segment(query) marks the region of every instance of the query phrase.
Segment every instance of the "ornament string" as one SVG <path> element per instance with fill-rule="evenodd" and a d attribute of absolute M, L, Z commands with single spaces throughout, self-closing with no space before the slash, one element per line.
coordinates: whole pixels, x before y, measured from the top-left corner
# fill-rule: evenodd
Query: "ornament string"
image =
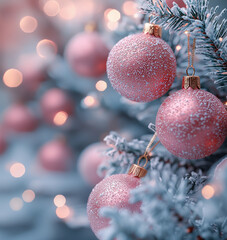
<path fill-rule="evenodd" d="M 160 142 L 161 141 L 157 141 L 152 147 L 152 145 L 154 142 L 157 136 L 157 133 L 155 133 L 148 144 L 145 151 L 143 155 L 142 154 L 138 160 L 137 165 L 139 165 L 141 160 L 144 159 L 146 160 L 145 164 L 142 166 L 145 167 L 147 165 L 148 161 L 148 159 L 149 155 Z"/>
<path fill-rule="evenodd" d="M 196 41 L 195 37 L 193 40 L 192 53 L 190 50 L 190 34 L 188 34 L 188 66 L 186 70 L 186 73 L 188 77 L 189 75 L 188 71 L 191 67 L 193 69 L 193 73 L 192 76 L 196 75 L 195 74 L 194 61 L 195 55 Z"/>

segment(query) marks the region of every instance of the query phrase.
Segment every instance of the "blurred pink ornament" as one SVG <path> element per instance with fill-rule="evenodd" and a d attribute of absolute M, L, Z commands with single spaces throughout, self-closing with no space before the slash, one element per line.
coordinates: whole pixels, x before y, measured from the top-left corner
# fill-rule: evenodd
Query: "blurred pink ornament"
<path fill-rule="evenodd" d="M 67 60 L 69 64 L 76 73 L 82 76 L 87 77 L 91 77 L 95 78 L 105 74 L 106 70 L 106 63 L 109 51 L 107 47 L 103 41 L 100 35 L 96 32 L 82 32 L 73 37 L 69 42 L 66 47 L 65 54 Z"/>
<path fill-rule="evenodd" d="M 166 0 L 167 5 L 171 8 L 173 7 L 173 2 L 177 3 L 180 8 L 184 7 L 185 9 L 186 5 L 183 0 Z"/>
<path fill-rule="evenodd" d="M 37 128 L 38 124 L 38 120 L 28 107 L 22 104 L 15 104 L 11 106 L 4 112 L 3 119 L 3 124 L 6 129 L 6 131 L 13 132 L 31 132 L 35 130 Z"/>
<path fill-rule="evenodd" d="M 67 146 L 65 141 L 61 139 L 55 139 L 43 145 L 40 150 L 38 155 L 40 163 L 44 169 L 51 171 L 65 171 L 69 170 L 72 165 L 72 154 L 71 149 Z"/>
<path fill-rule="evenodd" d="M 160 141 L 172 154 L 185 159 L 200 159 L 210 155 L 216 151 L 223 143 L 227 134 L 227 113 L 224 106 L 220 100 L 212 94 L 203 90 L 194 90 L 190 88 L 186 90 L 183 89 L 174 93 L 163 102 L 157 114 L 156 121 L 156 130 Z"/>
<path fill-rule="evenodd" d="M 96 143 L 92 144 L 85 148 L 79 157 L 79 170 L 81 174 L 85 181 L 89 183 L 91 185 L 95 185 L 102 180 L 104 176 L 100 177 L 97 172 L 98 168 L 100 164 L 104 163 L 107 158 L 106 154 L 105 156 L 105 151 L 109 148 L 104 143 L 98 142 L 100 143 Z"/>
<path fill-rule="evenodd" d="M 114 89 L 123 96 L 133 101 L 140 102 L 148 102 L 159 98 L 169 90 L 175 78 L 176 72 L 176 60 L 173 52 L 167 43 L 159 37 L 156 37 L 152 35 L 143 33 L 138 33 L 125 37 L 114 46 L 110 52 L 107 63 L 107 71 L 108 77 Z"/>
<path fill-rule="evenodd" d="M 56 123 L 54 121 L 55 116 L 60 112 L 66 113 L 68 117 L 69 116 L 73 114 L 74 110 L 73 102 L 67 94 L 67 93 L 60 89 L 56 88 L 51 88 L 53 89 L 50 89 L 42 96 L 40 104 L 43 117 L 45 121 L 51 124 L 52 124 Z"/>
<path fill-rule="evenodd" d="M 116 174 L 118 175 L 113 175 L 103 180 L 95 186 L 90 195 L 88 200 L 87 207 L 87 212 L 89 221 L 92 229 L 98 239 L 102 239 L 100 235 L 99 236 L 99 231 L 104 228 L 108 227 L 110 220 L 100 216 L 99 210 L 103 207 L 114 207 L 120 209 L 124 208 L 132 212 L 140 212 L 141 203 L 139 202 L 132 204 L 129 203 L 130 195 L 130 191 L 140 185 L 140 179 L 127 174 Z"/>
<path fill-rule="evenodd" d="M 24 55 L 26 56 L 22 56 L 18 64 L 18 68 L 21 72 L 23 76 L 23 81 L 20 88 L 24 90 L 22 91 L 29 93 L 33 95 L 37 90 L 46 77 L 46 67 L 42 60 L 37 56 L 31 55 Z"/>
<path fill-rule="evenodd" d="M 4 132 L 4 128 L 3 130 L 1 126 L 0 129 L 0 154 L 4 153 L 7 148 L 7 144 L 8 146 L 6 138 L 6 133 Z"/>

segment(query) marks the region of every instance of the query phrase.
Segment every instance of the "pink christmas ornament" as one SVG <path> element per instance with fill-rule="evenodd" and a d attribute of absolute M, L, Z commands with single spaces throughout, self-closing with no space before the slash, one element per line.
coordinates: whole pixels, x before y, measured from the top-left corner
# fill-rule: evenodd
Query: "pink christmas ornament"
<path fill-rule="evenodd" d="M 78 74 L 85 77 L 91 77 L 95 78 L 105 74 L 106 70 L 106 63 L 109 51 L 99 34 L 96 32 L 84 32 L 78 34 L 71 39 L 67 45 L 65 52 L 66 58 L 73 70 Z"/>
<path fill-rule="evenodd" d="M 176 60 L 173 52 L 168 44 L 160 38 L 161 34 L 161 28 L 157 25 L 147 24 L 145 26 L 144 33 L 135 34 L 124 38 L 115 45 L 110 52 L 107 63 L 107 71 L 108 77 L 114 89 L 123 96 L 131 100 L 138 102 L 148 102 L 157 99 L 166 93 L 173 83 L 176 73 Z M 151 27 L 155 27 L 155 32 L 151 32 Z"/>
<path fill-rule="evenodd" d="M 157 134 L 162 144 L 173 154 L 179 157 L 187 159 L 201 159 L 213 153 L 221 146 L 225 139 L 227 132 L 227 113 L 224 106 L 219 99 L 209 92 L 189 87 L 187 90 L 183 89 L 174 93 L 163 102 L 157 114 L 156 121 L 156 128 Z"/>
<path fill-rule="evenodd" d="M 171 8 L 173 7 L 173 2 L 177 3 L 180 8 L 184 8 L 182 7 L 186 8 L 186 6 L 183 0 L 166 0 L 167 5 Z"/>
<path fill-rule="evenodd" d="M 7 148 L 7 143 L 5 134 L 2 132 L 2 129 L 0 129 L 0 154 L 4 153 Z"/>
<path fill-rule="evenodd" d="M 89 183 L 91 185 L 95 185 L 102 180 L 104 176 L 100 177 L 97 172 L 98 170 L 99 165 L 104 162 L 107 158 L 104 153 L 107 149 L 108 147 L 103 143 L 95 143 L 88 146 L 88 147 L 84 149 L 79 158 L 79 170 L 81 174 L 85 181 Z"/>
<path fill-rule="evenodd" d="M 88 200 L 87 209 L 88 219 L 90 223 L 93 232 L 94 232 L 98 239 L 102 239 L 99 234 L 99 231 L 109 225 L 109 219 L 104 218 L 99 215 L 99 210 L 103 207 L 114 207 L 119 209 L 124 208 L 129 210 L 133 212 L 139 212 L 141 203 L 130 204 L 129 201 L 130 195 L 130 191 L 140 185 L 140 179 L 127 174 L 116 174 L 118 175 L 113 175 L 103 180 L 95 186 L 90 195 Z"/>
<path fill-rule="evenodd" d="M 38 120 L 37 119 L 29 109 L 29 108 L 24 105 L 20 104 L 15 104 L 7 109 L 3 116 L 3 124 L 8 131 L 17 132 L 29 132 L 33 131 L 37 128 L 38 122 Z"/>
<path fill-rule="evenodd" d="M 56 88 L 54 88 L 49 90 L 42 96 L 40 104 L 41 104 L 41 109 L 44 120 L 49 123 L 52 124 L 54 123 L 54 117 L 55 119 L 57 113 L 61 112 L 65 112 L 68 116 L 72 115 L 74 110 L 73 103 L 72 101 L 66 93 L 60 89 Z"/>
<path fill-rule="evenodd" d="M 41 164 L 44 169 L 51 171 L 65 171 L 69 170 L 72 164 L 72 153 L 70 149 L 62 139 L 56 139 L 49 142 L 42 146 L 39 152 L 38 157 Z"/>
<path fill-rule="evenodd" d="M 22 90 L 25 92 L 30 93 L 33 95 L 37 90 L 42 82 L 45 80 L 46 76 L 46 67 L 43 62 L 41 58 L 37 56 L 29 55 L 25 55 L 27 56 L 22 56 L 18 64 L 18 68 L 21 72 L 23 76 L 23 81 L 20 87 L 20 90 Z M 29 62 L 29 66 L 28 64 Z"/>

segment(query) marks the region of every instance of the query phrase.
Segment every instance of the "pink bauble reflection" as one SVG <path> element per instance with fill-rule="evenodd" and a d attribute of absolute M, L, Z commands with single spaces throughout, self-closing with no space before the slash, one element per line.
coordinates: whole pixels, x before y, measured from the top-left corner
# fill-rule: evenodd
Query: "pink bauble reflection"
<path fill-rule="evenodd" d="M 72 153 L 70 149 L 62 139 L 55 139 L 55 140 L 48 142 L 44 145 L 41 148 L 39 152 L 38 156 L 40 163 L 44 169 L 51 171 L 65 171 L 69 170 L 72 165 Z"/>
<path fill-rule="evenodd" d="M 157 99 L 166 93 L 171 86 L 175 78 L 176 72 L 176 60 L 173 52 L 168 44 L 160 38 L 148 34 L 138 33 L 124 38 L 113 47 L 109 55 L 107 63 L 107 71 L 108 77 L 114 89 L 123 96 L 133 101 L 140 102 L 148 102 Z"/>
<path fill-rule="evenodd" d="M 78 34 L 71 39 L 67 45 L 65 52 L 66 58 L 69 64 L 76 73 L 82 76 L 87 77 L 98 77 L 105 74 L 106 68 L 106 63 L 109 51 L 99 34 L 95 32 L 84 32 Z"/>
<path fill-rule="evenodd" d="M 84 149 L 79 158 L 79 170 L 81 174 L 85 181 L 89 183 L 91 185 L 95 185 L 102 180 L 104 176 L 100 177 L 97 172 L 98 170 L 99 165 L 103 163 L 107 160 L 107 157 L 104 152 L 106 151 L 108 147 L 103 143 L 95 143 L 88 146 L 88 147 Z"/>
<path fill-rule="evenodd" d="M 177 3 L 180 8 L 184 7 L 185 9 L 186 5 L 183 0 L 166 0 L 167 5 L 171 8 L 173 7 L 173 2 Z"/>
<path fill-rule="evenodd" d="M 227 113 L 224 106 L 219 99 L 209 92 L 201 90 L 194 90 L 190 88 L 187 90 L 183 89 L 174 93 L 163 102 L 157 114 L 156 121 L 156 130 L 161 143 L 174 155 L 187 159 L 199 159 L 208 156 L 216 151 L 221 146 L 225 139 L 227 132 Z"/>
<path fill-rule="evenodd" d="M 12 132 L 29 132 L 33 131 L 37 128 L 38 124 L 38 120 L 30 110 L 29 108 L 22 104 L 16 104 L 11 106 L 5 111 L 5 112 L 3 116 L 3 124 L 7 131 Z"/>
<path fill-rule="evenodd" d="M 134 189 L 140 185 L 140 179 L 126 174 L 116 174 L 118 175 L 113 175 L 103 180 L 95 186 L 90 195 L 88 200 L 87 209 L 88 218 L 92 229 L 98 239 L 102 239 L 99 234 L 99 231 L 109 225 L 109 219 L 99 216 L 99 212 L 102 207 L 114 207 L 120 209 L 122 208 L 127 209 L 132 212 L 139 212 L 140 210 L 141 203 L 129 204 L 130 194 L 130 190 Z"/>
<path fill-rule="evenodd" d="M 49 90 L 42 96 L 40 104 L 41 104 L 41 109 L 43 117 L 45 121 L 51 124 L 53 124 L 54 117 L 55 117 L 58 112 L 64 112 L 68 114 L 69 116 L 73 114 L 74 110 L 73 102 L 72 101 L 68 95 L 63 90 L 56 88 L 54 88 Z"/>

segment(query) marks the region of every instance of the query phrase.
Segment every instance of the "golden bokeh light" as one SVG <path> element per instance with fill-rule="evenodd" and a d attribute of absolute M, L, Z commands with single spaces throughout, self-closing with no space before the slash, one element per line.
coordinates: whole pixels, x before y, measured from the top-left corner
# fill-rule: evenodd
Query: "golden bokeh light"
<path fill-rule="evenodd" d="M 13 177 L 18 178 L 22 177 L 25 173 L 25 166 L 21 163 L 17 162 L 17 163 L 12 164 L 10 168 L 10 172 Z"/>
<path fill-rule="evenodd" d="M 56 209 L 56 214 L 58 218 L 63 219 L 64 219 L 70 216 L 70 210 L 68 206 L 64 205 L 65 206 L 59 207 Z"/>
<path fill-rule="evenodd" d="M 124 2 L 124 3 L 122 7 L 123 12 L 125 15 L 132 16 L 137 13 L 137 3 L 133 1 L 128 1 Z"/>
<path fill-rule="evenodd" d="M 107 9 L 104 14 L 105 16 L 106 14 L 106 18 L 109 22 L 113 22 L 114 23 L 119 21 L 121 17 L 121 15 L 119 11 L 115 9 Z"/>
<path fill-rule="evenodd" d="M 87 107 L 93 107 L 97 105 L 97 101 L 96 98 L 95 98 L 92 96 L 86 96 L 83 101 L 84 105 Z"/>
<path fill-rule="evenodd" d="M 103 90 L 104 92 L 107 88 L 107 83 L 105 81 L 101 80 L 99 80 L 96 84 L 96 88 L 97 90 L 102 92 Z"/>
<path fill-rule="evenodd" d="M 117 22 L 107 22 L 107 28 L 112 31 L 116 30 L 118 27 L 119 23 Z"/>
<path fill-rule="evenodd" d="M 56 195 L 53 201 L 54 201 L 55 206 L 58 207 L 63 207 L 66 203 L 66 199 L 64 195 Z"/>
<path fill-rule="evenodd" d="M 49 1 L 47 1 L 44 6 L 43 9 L 43 10 L 47 16 L 53 17 L 57 15 L 59 13 L 60 9 L 59 3 L 57 1 L 51 0 Z"/>
<path fill-rule="evenodd" d="M 44 40 L 39 41 L 36 47 L 37 54 L 42 58 L 50 58 L 56 55 L 57 51 L 57 47 L 56 43 L 52 41 L 47 39 L 42 39 Z"/>
<path fill-rule="evenodd" d="M 202 196 L 206 199 L 210 199 L 214 196 L 215 192 L 215 191 L 214 187 L 210 185 L 207 185 L 203 187 L 202 192 Z"/>
<path fill-rule="evenodd" d="M 35 194 L 34 191 L 33 191 L 29 189 L 27 190 L 25 190 L 22 195 L 23 200 L 28 203 L 32 202 L 35 198 Z"/>
<path fill-rule="evenodd" d="M 71 2 L 67 2 L 67 4 L 61 8 L 60 12 L 59 14 L 62 19 L 66 20 L 70 20 L 76 17 L 76 9 L 77 11 L 75 3 L 70 1 Z"/>
<path fill-rule="evenodd" d="M 181 50 L 182 47 L 179 45 L 177 45 L 176 48 L 177 51 Z"/>
<path fill-rule="evenodd" d="M 35 18 L 31 16 L 27 16 L 23 17 L 20 21 L 20 27 L 23 32 L 27 33 L 31 33 L 35 31 L 38 25 L 38 23 L 36 19 L 37 18 Z"/>
<path fill-rule="evenodd" d="M 223 38 L 220 37 L 219 40 L 221 43 L 223 40 Z"/>
<path fill-rule="evenodd" d="M 58 112 L 57 112 L 54 117 L 53 119 L 53 123 L 58 126 L 60 126 L 64 124 L 67 120 L 68 118 L 68 114 L 66 112 L 62 111 Z"/>
<path fill-rule="evenodd" d="M 9 69 L 4 73 L 3 77 L 3 81 L 6 86 L 12 88 L 18 87 L 22 82 L 23 80 L 23 76 L 21 72 L 19 70 L 15 69 L 11 68 L 13 69 Z"/>
<path fill-rule="evenodd" d="M 11 199 L 9 204 L 11 209 L 15 211 L 19 211 L 23 206 L 23 202 L 21 198 L 18 198 L 16 197 Z"/>

